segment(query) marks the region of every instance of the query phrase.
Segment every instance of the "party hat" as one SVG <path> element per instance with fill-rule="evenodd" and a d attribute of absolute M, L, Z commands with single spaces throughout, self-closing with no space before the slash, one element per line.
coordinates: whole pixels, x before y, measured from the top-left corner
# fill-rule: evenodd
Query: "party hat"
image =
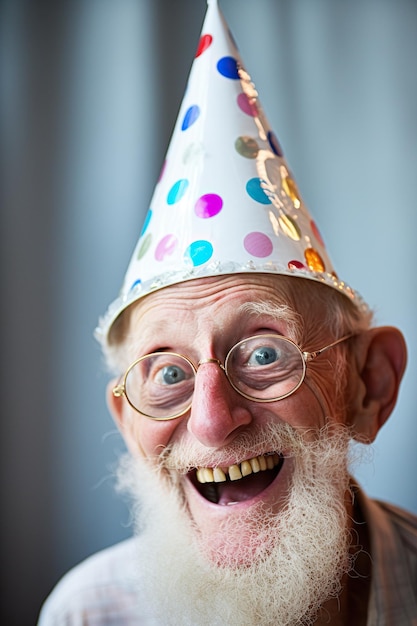
<path fill-rule="evenodd" d="M 233 38 L 215 0 L 209 0 L 201 35 L 186 90 L 163 167 L 138 242 L 127 270 L 121 293 L 101 320 L 97 334 L 101 343 L 111 342 L 110 333 L 113 323 L 126 308 L 142 297 L 161 288 L 196 278 L 239 273 L 270 273 L 303 277 L 329 285 L 344 294 L 360 307 L 364 306 L 361 297 L 337 277 L 317 227 L 306 208 L 282 152 L 280 145 L 263 112 L 255 86 L 245 68 Z"/>

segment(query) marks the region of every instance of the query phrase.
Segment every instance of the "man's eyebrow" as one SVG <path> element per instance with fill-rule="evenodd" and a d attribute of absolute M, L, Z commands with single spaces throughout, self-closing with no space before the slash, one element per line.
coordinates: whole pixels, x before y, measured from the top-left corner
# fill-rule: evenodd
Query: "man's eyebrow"
<path fill-rule="evenodd" d="M 267 316 L 277 321 L 285 322 L 290 335 L 297 339 L 302 336 L 302 327 L 303 329 L 302 319 L 299 313 L 294 310 L 290 305 L 273 303 L 273 302 L 265 300 L 266 301 L 251 301 L 241 304 L 238 308 L 238 313 L 248 314 L 252 316 Z"/>

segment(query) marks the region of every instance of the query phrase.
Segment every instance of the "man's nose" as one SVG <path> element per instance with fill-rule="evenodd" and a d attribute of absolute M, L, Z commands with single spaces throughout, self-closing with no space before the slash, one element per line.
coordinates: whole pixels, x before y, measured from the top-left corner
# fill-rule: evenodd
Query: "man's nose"
<path fill-rule="evenodd" d="M 201 444 L 207 447 L 222 447 L 230 443 L 243 428 L 252 422 L 252 416 L 249 410 L 245 407 L 246 402 L 231 386 L 218 361 L 214 359 L 208 359 L 200 363 L 196 376 L 191 411 L 187 426 L 189 431 L 198 439 Z"/>

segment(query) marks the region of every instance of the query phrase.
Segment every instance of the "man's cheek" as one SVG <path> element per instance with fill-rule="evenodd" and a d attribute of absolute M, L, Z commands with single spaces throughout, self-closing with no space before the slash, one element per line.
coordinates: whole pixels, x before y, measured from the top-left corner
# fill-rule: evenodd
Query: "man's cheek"
<path fill-rule="evenodd" d="M 152 459 L 161 455 L 163 451 L 169 443 L 172 433 L 175 428 L 175 424 L 171 421 L 163 422 L 157 422 L 136 414 L 133 419 L 130 431 L 130 438 L 135 448 L 143 457 Z"/>

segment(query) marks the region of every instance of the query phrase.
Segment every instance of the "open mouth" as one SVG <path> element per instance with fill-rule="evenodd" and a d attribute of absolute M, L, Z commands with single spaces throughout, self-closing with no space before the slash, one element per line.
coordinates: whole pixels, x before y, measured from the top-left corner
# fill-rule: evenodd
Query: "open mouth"
<path fill-rule="evenodd" d="M 264 454 L 227 467 L 203 467 L 193 470 L 189 476 L 195 488 L 205 499 L 219 505 L 230 505 L 249 500 L 257 496 L 269 486 L 277 476 L 282 468 L 284 461 L 283 455 L 276 453 Z"/>

